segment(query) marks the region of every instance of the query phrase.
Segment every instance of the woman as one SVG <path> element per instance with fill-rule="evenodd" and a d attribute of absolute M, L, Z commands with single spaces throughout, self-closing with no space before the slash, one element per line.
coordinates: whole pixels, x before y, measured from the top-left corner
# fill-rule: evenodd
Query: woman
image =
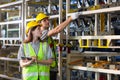
<path fill-rule="evenodd" d="M 23 80 L 49 80 L 49 74 L 50 64 L 51 64 L 53 60 L 52 59 L 52 52 L 48 44 L 46 43 L 48 42 L 41 42 L 39 38 L 39 36 L 40 38 L 42 34 L 40 30 L 40 26 L 37 22 L 33 21 L 32 21 L 28 23 L 26 29 L 27 38 L 24 42 L 20 47 L 18 53 L 18 58 L 20 61 L 19 60 L 20 65 L 22 68 L 22 74 Z"/>

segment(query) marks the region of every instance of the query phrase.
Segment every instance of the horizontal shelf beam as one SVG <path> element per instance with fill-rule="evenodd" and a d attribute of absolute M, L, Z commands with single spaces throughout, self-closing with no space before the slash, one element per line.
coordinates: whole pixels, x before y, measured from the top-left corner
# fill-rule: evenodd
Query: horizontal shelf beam
<path fill-rule="evenodd" d="M 22 44 L 18 44 L 14 43 L 16 44 L 3 44 L 6 46 L 20 46 Z"/>
<path fill-rule="evenodd" d="M 9 7 L 14 5 L 18 5 L 22 3 L 22 1 L 23 0 L 19 1 L 8 3 L 0 5 L 0 8 Z"/>
<path fill-rule="evenodd" d="M 13 6 L 22 4 L 24 2 L 21 0 L 19 1 L 18 1 L 7 3 L 0 5 L 0 8 L 3 8 Z M 25 0 L 28 1 L 30 0 Z"/>
<path fill-rule="evenodd" d="M 114 52 L 94 52 L 90 51 L 92 52 L 86 51 L 85 52 L 78 54 L 80 53 L 70 53 L 69 56 L 76 57 L 91 56 L 99 56 L 97 57 L 102 56 L 108 56 L 106 57 L 110 56 L 108 57 L 113 56 L 120 56 L 120 53 Z"/>
<path fill-rule="evenodd" d="M 7 79 L 14 80 L 21 80 L 23 79 L 13 78 L 15 77 L 10 77 L 6 75 L 0 74 L 0 77 Z"/>
<path fill-rule="evenodd" d="M 50 19 L 59 18 L 59 15 L 50 15 Z M 37 20 L 34 18 L 30 18 L 32 19 L 26 19 L 26 21 Z"/>
<path fill-rule="evenodd" d="M 18 62 L 19 60 L 15 58 L 12 58 L 0 57 L 0 60 L 10 61 L 14 61 Z"/>
<path fill-rule="evenodd" d="M 116 11 L 120 11 L 120 6 L 116 6 L 118 7 L 113 7 L 101 9 L 95 10 L 86 11 L 78 12 L 80 16 L 81 15 L 87 15 L 94 14 L 103 13 L 107 13 Z M 73 14 L 74 13 L 68 13 L 67 16 L 69 16 Z"/>
<path fill-rule="evenodd" d="M 68 68 L 72 69 L 76 69 L 88 71 L 97 72 L 103 73 L 114 74 L 119 74 L 120 76 L 120 70 L 114 70 L 106 69 L 94 68 L 87 67 L 75 66 L 71 66 Z"/>
<path fill-rule="evenodd" d="M 116 49 L 114 48 L 120 48 L 120 46 L 108 46 L 106 47 L 102 47 L 105 49 L 112 48 Z M 100 48 L 97 46 L 89 46 L 86 48 Z"/>
<path fill-rule="evenodd" d="M 59 18 L 59 15 L 49 15 L 50 17 L 50 19 Z"/>
<path fill-rule="evenodd" d="M 9 29 L 6 31 L 19 31 L 19 29 Z"/>
<path fill-rule="evenodd" d="M 19 20 L 15 21 L 10 21 L 4 22 L 0 22 L 0 25 L 12 24 L 22 23 L 22 20 Z"/>
<path fill-rule="evenodd" d="M 104 47 L 104 49 L 112 48 L 116 49 L 114 48 L 120 48 L 120 46 L 106 46 L 108 47 Z M 86 48 L 100 48 L 97 46 L 89 46 Z"/>
<path fill-rule="evenodd" d="M 0 40 L 21 40 L 21 38 L 0 38 Z"/>
<path fill-rule="evenodd" d="M 79 40 L 80 39 L 120 39 L 120 35 L 105 35 L 101 36 L 70 36 L 69 39 L 75 39 Z"/>
<path fill-rule="evenodd" d="M 37 20 L 34 18 L 30 18 L 32 19 L 26 19 L 26 21 L 28 21 Z"/>

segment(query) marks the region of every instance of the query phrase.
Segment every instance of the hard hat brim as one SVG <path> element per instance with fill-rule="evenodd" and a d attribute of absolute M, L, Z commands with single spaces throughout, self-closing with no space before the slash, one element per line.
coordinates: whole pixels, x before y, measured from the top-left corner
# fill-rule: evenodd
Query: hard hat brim
<path fill-rule="evenodd" d="M 28 34 L 28 33 L 30 29 L 26 29 L 25 33 Z M 37 26 L 41 27 L 41 25 L 39 24 L 32 27 L 32 28 Z"/>

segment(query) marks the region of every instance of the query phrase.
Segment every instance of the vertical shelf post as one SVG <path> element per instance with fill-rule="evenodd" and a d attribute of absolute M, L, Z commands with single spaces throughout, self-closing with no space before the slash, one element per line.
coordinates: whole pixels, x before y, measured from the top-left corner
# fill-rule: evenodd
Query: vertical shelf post
<path fill-rule="evenodd" d="M 62 62 L 61 64 L 62 60 L 62 51 L 59 51 L 58 54 L 59 54 L 58 59 L 58 63 L 59 67 L 58 65 L 58 72 L 59 70 L 58 76 L 59 80 L 62 80 Z M 62 2 L 64 1 L 60 0 L 59 1 L 59 25 L 62 21 Z M 62 42 L 62 37 L 61 33 L 58 34 L 59 40 L 60 45 Z"/>
<path fill-rule="evenodd" d="M 95 14 L 95 23 L 94 32 L 94 36 L 97 36 L 98 34 L 98 27 L 97 29 L 98 25 L 98 14 Z M 95 7 L 98 3 L 98 0 L 95 0 Z"/>
<path fill-rule="evenodd" d="M 26 0 L 22 0 L 22 8 L 21 6 L 22 10 L 21 14 L 22 12 L 21 16 L 22 24 L 21 31 L 22 29 L 21 33 L 21 36 L 22 42 L 25 38 L 25 33 L 26 21 Z"/>
<path fill-rule="evenodd" d="M 99 73 L 99 72 L 95 72 L 95 80 L 99 80 L 99 76 L 100 78 Z M 99 56 L 96 56 L 95 59 L 95 61 L 99 61 Z"/>
<path fill-rule="evenodd" d="M 111 14 L 109 13 L 107 13 L 107 33 L 108 31 L 110 35 L 111 33 Z M 111 0 L 107 0 L 107 3 L 110 4 L 111 2 Z"/>
<path fill-rule="evenodd" d="M 69 13 L 70 7 L 70 0 L 66 0 L 66 20 L 68 18 L 67 14 Z M 67 71 L 66 75 L 67 73 L 67 80 L 70 80 L 70 69 L 68 67 L 70 66 L 68 64 L 69 60 L 67 60 L 67 64 L 66 62 L 67 66 L 66 73 Z M 66 27 L 66 44 L 68 44 L 69 32 L 69 27 Z M 69 58 L 70 56 L 70 54 L 67 54 L 67 58 L 67 59 L 71 59 Z M 67 53 L 67 51 L 65 52 Z M 69 26 L 69 25 L 68 24 L 68 26 Z"/>
<path fill-rule="evenodd" d="M 107 13 L 107 33 L 108 31 L 110 35 L 111 33 L 111 14 L 109 13 Z M 110 80 L 111 80 L 111 74 L 107 74 L 107 79 Z M 111 1 L 112 0 L 107 0 L 108 5 Z M 110 61 L 109 55 L 107 58 L 107 61 Z"/>

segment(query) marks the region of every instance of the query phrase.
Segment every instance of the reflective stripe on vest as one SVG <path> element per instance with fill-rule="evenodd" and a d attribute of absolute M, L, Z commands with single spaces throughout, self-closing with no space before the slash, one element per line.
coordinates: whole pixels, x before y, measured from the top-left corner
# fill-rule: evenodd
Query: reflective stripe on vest
<path fill-rule="evenodd" d="M 44 76 L 49 76 L 49 74 L 45 72 L 37 73 L 39 72 L 31 72 L 33 73 L 24 74 L 23 77 L 27 77 L 34 76 L 38 76 L 38 74 Z"/>
<path fill-rule="evenodd" d="M 50 69 L 49 65 L 45 65 L 41 64 L 43 65 L 35 63 L 33 64 L 32 64 L 26 67 L 23 67 L 22 70 L 23 80 L 38 80 L 38 75 L 39 77 L 39 79 L 42 80 L 49 80 L 49 69 Z M 29 54 L 32 58 L 32 56 L 36 56 L 36 54 L 30 43 L 28 43 L 27 47 L 28 45 L 28 48 L 24 48 L 25 50 L 24 51 L 27 56 Z M 38 57 L 38 60 L 43 60 L 43 59 L 45 55 L 44 55 L 42 47 L 48 45 L 45 43 L 41 43 L 40 41 L 40 46 L 37 57 Z M 29 53 L 26 52 L 26 49 L 29 49 Z M 25 45 L 24 47 L 26 47 Z"/>

